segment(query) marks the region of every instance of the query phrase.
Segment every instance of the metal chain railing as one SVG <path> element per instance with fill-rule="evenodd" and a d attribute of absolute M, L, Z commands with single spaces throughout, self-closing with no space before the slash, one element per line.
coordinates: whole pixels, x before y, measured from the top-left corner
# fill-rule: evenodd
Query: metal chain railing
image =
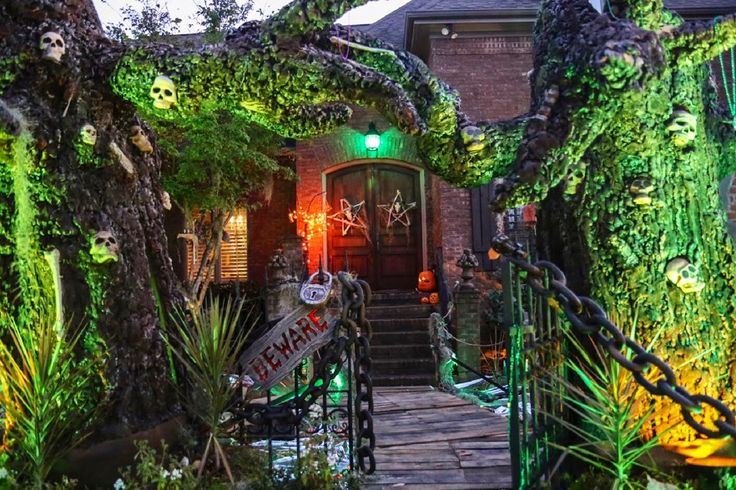
<path fill-rule="evenodd" d="M 726 436 L 736 436 L 735 414 L 722 402 L 710 396 L 702 394 L 691 394 L 684 388 L 678 384 L 674 371 L 668 364 L 625 335 L 609 318 L 601 306 L 590 298 L 577 295 L 568 288 L 565 275 L 557 266 L 547 261 L 529 262 L 522 246 L 514 242 L 504 235 L 498 235 L 492 242 L 493 249 L 502 254 L 518 268 L 526 272 L 525 283 L 536 293 L 547 299 L 556 301 L 575 330 L 579 333 L 589 336 L 606 350 L 621 366 L 630 371 L 637 382 L 647 391 L 653 395 L 667 397 L 680 405 L 685 422 L 697 432 L 710 438 L 720 438 Z M 719 416 L 711 421 L 717 430 L 710 429 L 694 418 L 693 414 L 703 413 L 703 406 L 710 406 Z M 652 382 L 645 377 L 645 372 L 653 365 L 662 375 L 656 382 Z M 634 355 L 630 359 L 623 351 L 624 347 L 630 349 Z M 546 274 L 549 274 L 549 287 L 545 287 L 543 281 Z"/>
<path fill-rule="evenodd" d="M 321 357 L 314 367 L 313 375 L 305 389 L 288 402 L 278 406 L 260 403 L 246 404 L 237 415 L 239 419 L 244 419 L 259 424 L 279 423 L 293 426 L 297 426 L 308 412 L 310 406 L 329 393 L 331 383 L 342 370 L 344 362 L 350 362 L 352 348 L 355 347 L 355 359 L 356 393 L 355 405 L 358 420 L 357 449 L 358 461 L 360 470 L 370 475 L 375 469 L 375 458 L 373 454 L 375 439 L 372 416 L 373 408 L 373 393 L 370 375 L 371 364 L 369 340 L 363 334 L 370 331 L 370 325 L 365 315 L 365 309 L 371 298 L 371 288 L 365 281 L 353 279 L 348 273 L 338 272 L 338 279 L 342 287 L 340 316 L 335 327 L 336 338 L 323 348 Z"/>

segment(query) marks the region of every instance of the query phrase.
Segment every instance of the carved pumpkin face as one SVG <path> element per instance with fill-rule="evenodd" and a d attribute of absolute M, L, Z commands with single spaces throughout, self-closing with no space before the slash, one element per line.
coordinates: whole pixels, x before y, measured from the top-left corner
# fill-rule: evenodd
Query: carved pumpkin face
<path fill-rule="evenodd" d="M 430 301 L 428 296 L 422 296 L 420 299 L 421 304 L 429 304 L 429 300 Z"/>
<path fill-rule="evenodd" d="M 433 271 L 427 270 L 419 273 L 418 280 L 418 285 L 417 290 L 424 292 L 431 292 L 436 290 L 436 280 L 435 275 Z"/>
<path fill-rule="evenodd" d="M 429 297 L 429 302 L 432 304 L 438 304 L 440 301 L 439 294 L 435 292 L 433 293 L 431 293 Z"/>

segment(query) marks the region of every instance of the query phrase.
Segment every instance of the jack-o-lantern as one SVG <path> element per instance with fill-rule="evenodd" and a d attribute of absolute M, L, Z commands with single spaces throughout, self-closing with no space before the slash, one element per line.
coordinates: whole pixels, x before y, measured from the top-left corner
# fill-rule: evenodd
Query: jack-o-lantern
<path fill-rule="evenodd" d="M 435 292 L 434 292 L 429 295 L 429 303 L 432 304 L 438 304 L 440 301 L 439 293 Z"/>
<path fill-rule="evenodd" d="M 422 296 L 420 299 L 421 304 L 428 304 L 430 303 L 430 299 L 429 296 Z"/>
<path fill-rule="evenodd" d="M 436 280 L 434 272 L 430 270 L 426 270 L 419 273 L 418 280 L 418 285 L 417 289 L 422 292 L 432 292 L 436 290 Z"/>

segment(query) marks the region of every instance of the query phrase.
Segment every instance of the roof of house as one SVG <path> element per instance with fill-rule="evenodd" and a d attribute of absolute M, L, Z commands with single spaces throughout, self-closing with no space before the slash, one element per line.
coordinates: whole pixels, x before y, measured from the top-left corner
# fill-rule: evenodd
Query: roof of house
<path fill-rule="evenodd" d="M 456 15 L 469 12 L 517 11 L 534 11 L 540 6 L 540 0 L 412 0 L 406 4 L 370 25 L 355 27 L 373 36 L 389 42 L 398 47 L 404 48 L 407 14 L 416 15 L 429 14 L 440 17 L 445 15 L 450 17 Z M 736 0 L 664 0 L 668 8 L 683 12 L 690 11 L 704 11 L 711 10 L 721 12 L 725 10 L 732 10 L 736 13 Z"/>

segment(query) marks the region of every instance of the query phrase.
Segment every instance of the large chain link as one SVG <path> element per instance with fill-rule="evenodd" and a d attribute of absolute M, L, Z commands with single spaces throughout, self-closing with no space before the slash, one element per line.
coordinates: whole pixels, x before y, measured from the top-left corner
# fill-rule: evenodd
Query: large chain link
<path fill-rule="evenodd" d="M 534 292 L 545 298 L 557 301 L 573 327 L 579 333 L 589 336 L 606 350 L 617 363 L 632 373 L 633 377 L 645 390 L 653 395 L 667 397 L 680 405 L 684 421 L 697 432 L 710 438 L 721 438 L 727 436 L 736 436 L 736 427 L 733 413 L 724 403 L 708 395 L 698 394 L 693 395 L 677 383 L 677 379 L 673 370 L 668 364 L 624 334 L 608 317 L 603 308 L 593 300 L 587 297 L 578 296 L 568 288 L 565 275 L 558 267 L 548 261 L 529 262 L 522 246 L 514 242 L 504 235 L 499 235 L 493 240 L 492 248 L 503 255 L 517 268 L 525 272 L 524 281 Z M 710 429 L 694 418 L 693 414 L 703 413 L 703 407 L 711 407 L 717 415 L 710 423 L 718 430 Z M 656 382 L 650 381 L 644 374 L 652 367 L 656 368 L 661 375 Z M 546 275 L 549 280 L 549 287 L 545 287 L 543 282 Z M 628 348 L 634 356 L 627 356 L 623 351 Z"/>

